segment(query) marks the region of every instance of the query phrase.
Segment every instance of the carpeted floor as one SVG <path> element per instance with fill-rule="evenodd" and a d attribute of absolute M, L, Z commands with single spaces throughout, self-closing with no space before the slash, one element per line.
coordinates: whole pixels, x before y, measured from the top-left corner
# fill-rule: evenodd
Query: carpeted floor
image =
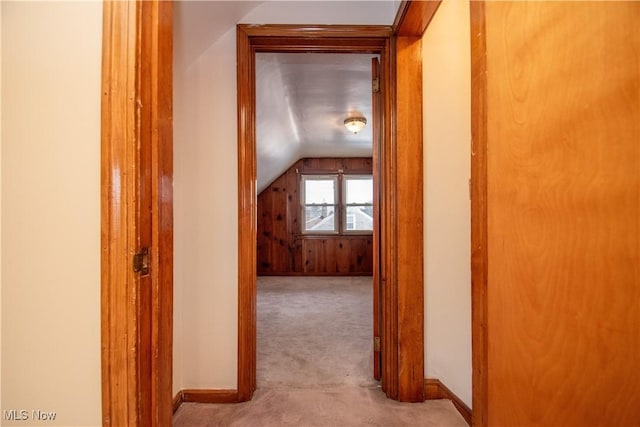
<path fill-rule="evenodd" d="M 258 281 L 257 374 L 257 387 L 266 388 L 286 387 L 307 388 L 323 388 L 343 385 L 374 386 L 372 355 L 373 344 L 372 307 L 372 282 L 370 277 L 260 277 Z"/>
<path fill-rule="evenodd" d="M 333 277 L 260 277 L 258 281 L 257 378 L 258 388 L 252 401 L 238 404 L 205 404 L 183 403 L 174 417 L 174 427 L 214 426 L 462 426 L 468 426 L 449 400 L 440 400 L 414 404 L 397 402 L 387 399 L 372 376 L 372 298 L 370 277 L 337 278 Z"/>

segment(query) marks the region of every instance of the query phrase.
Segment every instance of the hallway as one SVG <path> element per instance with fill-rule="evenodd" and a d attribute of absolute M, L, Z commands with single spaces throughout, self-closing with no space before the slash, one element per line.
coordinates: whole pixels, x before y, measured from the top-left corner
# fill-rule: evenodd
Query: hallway
<path fill-rule="evenodd" d="M 373 378 L 372 361 L 372 298 L 370 277 L 259 277 L 258 282 L 258 341 L 257 374 L 258 388 L 252 401 L 238 404 L 211 404 L 183 403 L 174 417 L 175 427 L 216 426 L 467 426 L 450 401 L 437 400 L 416 404 L 395 402 L 386 398 Z"/>

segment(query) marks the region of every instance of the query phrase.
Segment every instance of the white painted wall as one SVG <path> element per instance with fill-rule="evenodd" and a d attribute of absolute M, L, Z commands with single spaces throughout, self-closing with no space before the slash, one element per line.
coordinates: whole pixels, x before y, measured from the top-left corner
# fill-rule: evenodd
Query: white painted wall
<path fill-rule="evenodd" d="M 175 256 L 174 358 L 174 392 L 187 388 L 235 389 L 237 381 L 237 138 L 236 58 L 235 27 L 237 22 L 260 24 L 391 24 L 395 16 L 395 2 L 266 2 L 258 4 L 241 19 L 228 21 L 228 30 L 221 35 L 190 63 L 176 63 L 174 105 L 174 160 L 175 222 L 174 226 Z M 187 18 L 196 15 L 183 10 L 176 12 L 183 18 L 176 23 L 175 36 L 186 47 L 191 42 L 183 39 L 184 34 L 199 34 L 192 26 L 199 25 L 197 20 Z M 191 8 L 194 3 L 181 3 L 178 8 Z M 177 51 L 176 58 L 188 57 Z"/>
<path fill-rule="evenodd" d="M 439 379 L 467 404 L 471 407 L 471 289 L 470 266 L 470 205 L 469 194 L 471 129 L 470 124 L 470 23 L 468 2 L 456 0 L 443 0 L 423 38 L 424 141 L 425 253 L 425 331 L 426 342 L 425 363 L 427 376 Z"/>
<path fill-rule="evenodd" d="M 102 4 L 98 2 L 3 2 L 2 7 L 2 148 L 1 167 L 2 211 L 1 271 L 2 359 L 2 410 L 18 409 L 56 411 L 56 422 L 10 422 L 2 421 L 2 425 L 34 425 L 101 426 L 100 308 L 100 111 Z"/>

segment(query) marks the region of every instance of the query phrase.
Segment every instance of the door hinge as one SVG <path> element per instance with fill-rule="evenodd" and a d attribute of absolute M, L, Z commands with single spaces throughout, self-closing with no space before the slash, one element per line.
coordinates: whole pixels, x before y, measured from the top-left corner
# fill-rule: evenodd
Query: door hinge
<path fill-rule="evenodd" d="M 381 344 L 380 337 L 376 336 L 375 338 L 374 336 L 374 352 L 380 352 L 381 350 Z"/>
<path fill-rule="evenodd" d="M 372 92 L 375 93 L 379 93 L 380 91 L 380 81 L 379 77 L 372 79 Z"/>
<path fill-rule="evenodd" d="M 149 274 L 149 248 L 143 247 L 138 253 L 134 254 L 133 259 L 133 272 L 139 273 L 143 276 Z"/>

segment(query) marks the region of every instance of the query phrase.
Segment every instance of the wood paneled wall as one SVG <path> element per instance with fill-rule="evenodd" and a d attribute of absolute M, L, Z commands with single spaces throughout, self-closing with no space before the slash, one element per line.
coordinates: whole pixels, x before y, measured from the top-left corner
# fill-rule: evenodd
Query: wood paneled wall
<path fill-rule="evenodd" d="M 371 275 L 373 270 L 372 264 L 373 254 L 372 235 L 301 235 L 300 186 L 300 174 L 324 173 L 341 170 L 346 174 L 372 174 L 372 158 L 308 158 L 297 161 L 268 187 L 258 195 L 257 224 L 257 271 L 259 275 Z"/>
<path fill-rule="evenodd" d="M 474 390 L 474 426 L 635 426 L 640 422 L 640 2 L 472 2 L 473 110 L 473 184 Z"/>

